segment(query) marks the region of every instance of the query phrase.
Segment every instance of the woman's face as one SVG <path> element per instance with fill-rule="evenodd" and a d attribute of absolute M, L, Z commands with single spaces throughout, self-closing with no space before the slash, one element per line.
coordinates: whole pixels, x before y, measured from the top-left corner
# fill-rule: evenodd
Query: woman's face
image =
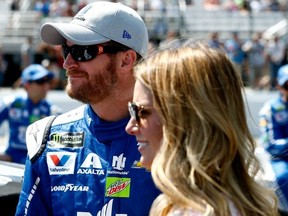
<path fill-rule="evenodd" d="M 140 161 L 143 167 L 150 169 L 154 158 L 156 154 L 160 147 L 163 133 L 162 130 L 162 124 L 158 115 L 156 111 L 153 106 L 152 95 L 149 89 L 143 85 L 140 81 L 137 80 L 134 89 L 133 102 L 129 109 L 131 115 L 131 112 L 139 116 L 138 122 L 132 115 L 126 127 L 127 133 L 131 135 L 135 135 L 138 143 L 138 149 L 142 156 L 141 157 Z"/>

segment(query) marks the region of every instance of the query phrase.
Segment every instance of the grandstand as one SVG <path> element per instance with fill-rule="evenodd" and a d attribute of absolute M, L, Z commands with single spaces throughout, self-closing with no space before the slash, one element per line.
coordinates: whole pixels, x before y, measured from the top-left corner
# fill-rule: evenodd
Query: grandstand
<path fill-rule="evenodd" d="M 208 10 L 203 7 L 202 0 L 194 0 L 192 5 L 186 6 L 184 0 L 166 0 L 170 3 L 166 6 L 166 11 L 146 10 L 140 7 L 142 1 L 138 1 L 138 11 L 146 23 L 149 31 L 150 38 L 156 37 L 154 31 L 156 23 L 160 20 L 168 23 L 169 30 L 178 31 L 184 37 L 199 39 L 200 38 L 207 38 L 208 34 L 215 31 L 219 32 L 222 39 L 226 39 L 230 36 L 229 32 L 238 31 L 241 38 L 246 39 L 254 32 L 263 32 L 272 27 L 268 35 L 274 34 L 281 30 L 282 35 L 286 34 L 287 27 L 286 14 L 279 11 L 275 12 L 267 11 L 259 13 L 243 13 L 239 11 Z M 32 10 L 31 0 L 20 0 L 20 10 L 11 12 L 10 8 L 11 0 L 0 0 L 1 5 L 0 12 L 0 41 L 4 53 L 18 53 L 20 49 L 20 45 L 23 44 L 27 36 L 32 36 L 34 41 L 35 46 L 40 43 L 39 33 L 39 29 L 42 24 L 48 21 L 56 22 L 69 21 L 70 17 L 53 17 L 44 18 L 37 12 Z M 159 39 L 164 39 L 164 35 Z"/>

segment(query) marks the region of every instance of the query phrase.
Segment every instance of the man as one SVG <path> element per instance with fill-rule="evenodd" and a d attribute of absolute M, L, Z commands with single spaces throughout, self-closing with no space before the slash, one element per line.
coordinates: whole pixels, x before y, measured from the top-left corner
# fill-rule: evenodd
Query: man
<path fill-rule="evenodd" d="M 226 51 L 228 56 L 233 63 L 236 69 L 239 73 L 239 74 L 243 75 L 243 66 L 245 58 L 245 54 L 242 49 L 242 42 L 239 37 L 238 32 L 232 32 L 232 38 L 228 39 L 224 44 L 224 48 Z"/>
<path fill-rule="evenodd" d="M 27 140 L 29 160 L 27 160 L 22 193 L 20 197 L 16 215 L 40 215 L 98 216 L 140 216 L 148 215 L 151 204 L 159 192 L 155 187 L 149 172 L 139 166 L 140 155 L 136 147 L 137 143 L 134 137 L 125 133 L 125 126 L 129 119 L 127 104 L 132 98 L 134 84 L 133 69 L 134 63 L 146 54 L 148 46 L 148 35 L 146 27 L 143 21 L 135 11 L 119 3 L 103 2 L 95 2 L 89 4 L 79 11 L 70 23 L 45 23 L 41 29 L 41 37 L 47 43 L 54 45 L 62 45 L 64 57 L 63 67 L 65 68 L 68 79 L 66 90 L 69 96 L 86 104 L 77 109 L 56 117 L 50 127 L 46 123 L 54 118 L 49 118 L 36 122 L 27 129 Z"/>
<path fill-rule="evenodd" d="M 25 139 L 25 134 L 27 126 L 38 120 L 56 113 L 60 113 L 60 109 L 50 103 L 45 99 L 50 87 L 50 82 L 54 75 L 42 66 L 37 64 L 33 64 L 24 69 L 21 76 L 21 82 L 26 92 L 25 94 L 15 94 L 4 97 L 0 102 L 0 124 L 8 120 L 9 130 L 9 141 L 8 146 L 5 152 L 0 154 L 0 160 L 15 162 L 24 164 L 27 156 L 27 149 Z"/>
<path fill-rule="evenodd" d="M 270 162 L 274 171 L 276 179 L 279 189 L 277 190 L 280 202 L 280 207 L 288 211 L 288 202 L 287 204 L 288 196 L 288 65 L 285 65 L 279 68 L 277 79 L 277 84 L 276 86 L 280 93 L 278 97 L 269 101 L 265 103 L 263 107 L 260 111 L 260 125 L 262 134 L 260 138 L 260 143 L 266 150 L 270 155 Z"/>
<path fill-rule="evenodd" d="M 280 68 L 283 64 L 283 62 L 285 58 L 285 54 L 286 46 L 284 41 L 277 35 L 276 35 L 268 41 L 264 49 L 266 57 L 267 57 L 270 69 L 269 76 L 270 74 L 270 89 L 274 91 L 277 84 L 277 74 Z"/>

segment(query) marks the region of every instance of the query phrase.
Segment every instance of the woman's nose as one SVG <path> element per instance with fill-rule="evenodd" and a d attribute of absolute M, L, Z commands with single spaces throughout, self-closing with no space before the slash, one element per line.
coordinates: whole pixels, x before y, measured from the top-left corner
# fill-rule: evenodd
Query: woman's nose
<path fill-rule="evenodd" d="M 130 118 L 129 122 L 127 124 L 125 129 L 128 134 L 132 135 L 136 135 L 139 131 L 139 126 L 136 121 L 132 118 Z"/>

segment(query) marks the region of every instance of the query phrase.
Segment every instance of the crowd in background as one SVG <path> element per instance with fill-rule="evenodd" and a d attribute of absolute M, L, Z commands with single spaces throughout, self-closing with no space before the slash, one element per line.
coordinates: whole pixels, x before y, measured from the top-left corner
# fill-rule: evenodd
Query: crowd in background
<path fill-rule="evenodd" d="M 231 32 L 231 37 L 226 40 L 221 40 L 221 33 L 213 32 L 202 40 L 207 40 L 210 46 L 212 47 L 225 49 L 237 69 L 242 76 L 244 84 L 255 89 L 265 89 L 274 90 L 275 88 L 277 73 L 278 69 L 283 65 L 288 63 L 287 48 L 285 41 L 281 38 L 275 37 L 270 40 L 265 40 L 260 32 L 254 33 L 248 40 L 241 40 L 237 32 Z M 27 38 L 27 42 L 22 45 L 20 55 L 6 56 L 3 52 L 0 56 L 0 85 L 6 87 L 16 87 L 20 85 L 18 79 L 20 76 L 21 70 L 31 63 L 37 63 L 41 64 L 53 72 L 55 77 L 53 85 L 53 89 L 63 89 L 66 82 L 65 72 L 62 67 L 63 61 L 61 46 L 57 46 L 53 47 L 44 43 L 40 43 L 35 49 L 33 49 L 30 38 Z M 150 50 L 161 49 L 168 43 L 175 43 L 182 40 L 178 33 L 167 29 L 167 34 L 166 39 L 160 41 L 150 37 Z"/>
<path fill-rule="evenodd" d="M 283 39 L 277 37 L 270 40 L 264 39 L 261 32 L 255 32 L 250 38 L 244 39 L 236 32 L 231 32 L 230 38 L 222 40 L 220 32 L 213 32 L 206 36 L 203 40 L 208 40 L 211 46 L 224 48 L 237 69 L 241 74 L 245 85 L 257 89 L 267 88 L 274 91 L 276 81 L 277 71 L 280 67 L 288 62 L 286 43 Z M 34 63 L 39 63 L 46 67 L 54 73 L 54 77 L 53 89 L 63 89 L 66 82 L 65 72 L 62 67 L 63 60 L 61 46 L 52 47 L 44 43 L 33 45 L 31 37 L 27 37 L 27 41 L 21 47 L 19 55 L 7 55 L 4 53 L 0 53 L 0 86 L 9 87 L 15 87 L 19 86 L 19 78 L 23 69 L 28 65 Z M 240 0 L 203 0 L 203 7 L 209 9 L 221 9 L 234 11 L 243 9 L 258 11 L 267 11 L 284 10 L 286 6 L 286 1 L 276 0 L 254 0 L 250 1 Z M 33 10 L 38 11 L 45 17 L 59 17 L 72 16 L 87 4 L 89 0 L 79 0 L 75 1 L 63 0 L 37 0 L 32 4 Z M 172 41 L 175 43 L 182 38 L 180 33 L 169 29 L 169 23 L 162 23 L 156 22 L 154 30 L 154 37 L 150 37 L 151 50 L 161 48 Z M 172 0 L 167 1 L 161 0 L 144 0 L 144 10 L 165 10 L 167 2 L 173 4 Z M 139 1 L 131 0 L 123 0 L 117 2 L 122 2 L 137 10 L 139 6 Z M 13 0 L 11 3 L 11 10 L 19 10 L 19 0 Z M 193 5 L 196 0 L 185 0 L 186 5 Z M 174 5 L 178 2 L 174 1 Z"/>
<path fill-rule="evenodd" d="M 209 10 L 244 11 L 261 12 L 264 11 L 287 11 L 288 7 L 288 2 L 285 0 L 182 0 L 184 1 L 176 0 L 145 0 L 141 1 L 133 0 L 110 0 L 113 2 L 120 2 L 131 7 L 136 10 L 165 10 L 168 5 L 173 5 L 178 6 L 184 2 L 187 7 L 196 5 L 196 2 L 201 2 L 202 7 Z M 92 0 L 33 0 L 31 6 L 30 5 L 31 10 L 37 11 L 41 13 L 43 17 L 59 17 L 68 16 L 73 17 L 77 12 Z M 16 11 L 20 9 L 20 0 L 11 0 L 10 8 L 12 11 Z"/>

